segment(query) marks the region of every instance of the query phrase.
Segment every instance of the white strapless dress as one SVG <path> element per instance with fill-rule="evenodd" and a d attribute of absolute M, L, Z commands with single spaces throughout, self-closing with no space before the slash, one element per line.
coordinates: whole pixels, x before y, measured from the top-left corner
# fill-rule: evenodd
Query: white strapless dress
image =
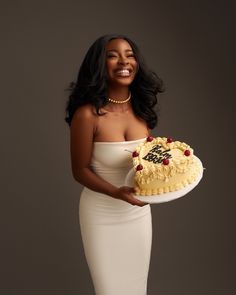
<path fill-rule="evenodd" d="M 96 295 L 145 295 L 147 291 L 147 283 L 151 251 L 152 237 L 152 221 L 150 205 L 149 204 L 142 207 L 132 205 L 125 201 L 113 198 L 107 195 L 95 192 L 85 187 L 81 194 L 79 206 L 79 217 L 81 232 L 85 255 L 93 282 Z M 124 185 L 125 178 L 132 166 L 132 154 L 125 150 L 133 151 L 137 145 L 146 139 L 118 142 L 95 142 L 93 152 L 91 166 L 95 173 L 101 176 L 102 178 L 119 187 Z"/>

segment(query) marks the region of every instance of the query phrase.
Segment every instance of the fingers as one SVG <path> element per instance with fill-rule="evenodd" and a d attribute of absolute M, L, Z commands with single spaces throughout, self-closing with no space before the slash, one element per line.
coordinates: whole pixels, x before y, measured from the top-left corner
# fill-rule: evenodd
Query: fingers
<path fill-rule="evenodd" d="M 137 199 L 131 194 L 130 194 L 128 198 L 129 198 L 128 201 L 130 204 L 134 205 L 141 206 L 141 207 L 146 205 L 149 204 Z"/>
<path fill-rule="evenodd" d="M 136 197 L 135 199 L 134 192 L 135 194 L 135 188 L 133 187 L 124 186 L 126 187 L 122 187 L 122 189 L 124 194 L 122 198 L 120 199 L 124 199 L 122 200 L 126 201 L 132 205 L 134 205 L 141 206 L 141 207 L 146 205 L 149 204 L 144 202 L 140 200 L 139 201 Z"/>

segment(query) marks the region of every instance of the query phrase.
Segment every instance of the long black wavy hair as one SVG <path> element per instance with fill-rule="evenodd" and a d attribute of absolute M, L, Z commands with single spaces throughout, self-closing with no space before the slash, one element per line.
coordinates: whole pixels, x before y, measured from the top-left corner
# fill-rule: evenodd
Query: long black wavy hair
<path fill-rule="evenodd" d="M 149 69 L 145 63 L 144 59 L 137 46 L 134 42 L 124 35 L 114 34 L 108 34 L 100 37 L 92 44 L 85 56 L 80 68 L 76 82 L 71 82 L 68 89 L 70 92 L 66 107 L 66 114 L 65 121 L 70 125 L 74 114 L 77 108 L 86 104 L 92 104 L 95 108 L 98 115 L 104 115 L 100 112 L 100 108 L 104 107 L 108 102 L 107 95 L 107 88 L 106 55 L 106 46 L 109 41 L 113 39 L 124 39 L 129 43 L 133 51 L 138 66 L 138 70 L 133 81 L 129 87 L 131 94 L 131 103 L 135 114 L 142 119 L 146 121 L 148 127 L 152 129 L 158 124 L 158 118 L 157 114 L 159 109 L 158 107 L 157 94 L 164 91 L 163 83 L 156 73 Z"/>

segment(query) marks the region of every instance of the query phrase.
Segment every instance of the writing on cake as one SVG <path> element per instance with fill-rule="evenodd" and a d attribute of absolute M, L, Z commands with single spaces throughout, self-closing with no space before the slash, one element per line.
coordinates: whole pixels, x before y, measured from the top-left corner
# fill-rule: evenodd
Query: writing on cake
<path fill-rule="evenodd" d="M 153 162 L 154 164 L 159 163 L 163 163 L 161 162 L 165 159 L 169 159 L 172 158 L 171 154 L 169 153 L 170 149 L 166 150 L 162 150 L 161 147 L 161 145 L 156 145 L 142 158 L 145 160 L 150 161 L 148 162 Z"/>

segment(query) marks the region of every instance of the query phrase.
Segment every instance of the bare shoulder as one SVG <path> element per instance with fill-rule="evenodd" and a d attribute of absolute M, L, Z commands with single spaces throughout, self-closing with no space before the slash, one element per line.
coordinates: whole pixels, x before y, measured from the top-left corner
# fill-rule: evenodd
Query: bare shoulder
<path fill-rule="evenodd" d="M 82 138 L 84 143 L 87 141 L 87 142 L 91 142 L 93 138 L 96 128 L 96 114 L 94 113 L 93 106 L 88 104 L 80 107 L 76 110 L 72 118 L 71 124 L 70 126 L 71 136 L 71 140 L 74 142 L 78 140 L 79 142 Z"/>
<path fill-rule="evenodd" d="M 90 105 L 89 103 L 78 108 L 75 112 L 73 116 L 72 121 L 79 122 L 86 120 L 87 122 L 87 120 L 91 121 L 95 120 L 96 116 L 96 112 L 95 111 L 94 106 Z"/>

